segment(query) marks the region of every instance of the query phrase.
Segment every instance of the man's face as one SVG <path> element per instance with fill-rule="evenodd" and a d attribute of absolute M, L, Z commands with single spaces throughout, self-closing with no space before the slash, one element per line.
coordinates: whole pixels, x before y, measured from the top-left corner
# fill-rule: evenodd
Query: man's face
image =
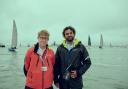
<path fill-rule="evenodd" d="M 41 47 L 45 47 L 48 43 L 48 37 L 45 35 L 43 34 L 39 36 L 38 39 L 39 44 Z"/>
<path fill-rule="evenodd" d="M 68 29 L 67 31 L 66 29 L 64 36 L 65 34 L 65 39 L 70 42 L 72 42 L 74 39 L 75 35 L 72 30 Z"/>

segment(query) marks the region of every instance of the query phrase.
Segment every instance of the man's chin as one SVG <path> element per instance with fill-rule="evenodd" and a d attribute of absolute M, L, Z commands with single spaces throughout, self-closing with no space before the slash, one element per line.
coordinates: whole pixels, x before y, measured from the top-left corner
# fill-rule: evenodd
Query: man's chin
<path fill-rule="evenodd" d="M 66 41 L 71 42 L 73 41 L 73 39 L 69 39 Z"/>

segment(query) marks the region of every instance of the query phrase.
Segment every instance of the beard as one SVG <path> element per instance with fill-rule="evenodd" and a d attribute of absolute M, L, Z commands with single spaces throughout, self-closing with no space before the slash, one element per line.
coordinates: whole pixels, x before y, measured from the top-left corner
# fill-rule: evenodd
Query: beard
<path fill-rule="evenodd" d="M 74 39 L 74 37 L 70 36 L 71 37 L 67 37 L 66 39 L 68 42 L 72 42 Z"/>

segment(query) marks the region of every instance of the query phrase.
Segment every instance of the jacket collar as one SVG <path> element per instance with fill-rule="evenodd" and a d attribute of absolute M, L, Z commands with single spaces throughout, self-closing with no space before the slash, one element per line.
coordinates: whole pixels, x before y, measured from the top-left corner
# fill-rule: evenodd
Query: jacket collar
<path fill-rule="evenodd" d="M 76 47 L 80 42 L 77 38 L 76 40 L 75 38 L 73 47 Z M 69 48 L 68 47 L 66 43 L 66 40 L 64 40 L 62 44 L 65 48 Z"/>
<path fill-rule="evenodd" d="M 36 43 L 34 47 L 34 53 L 38 53 L 37 52 L 39 48 L 39 43 Z M 48 44 L 46 47 L 47 50 L 48 46 Z"/>

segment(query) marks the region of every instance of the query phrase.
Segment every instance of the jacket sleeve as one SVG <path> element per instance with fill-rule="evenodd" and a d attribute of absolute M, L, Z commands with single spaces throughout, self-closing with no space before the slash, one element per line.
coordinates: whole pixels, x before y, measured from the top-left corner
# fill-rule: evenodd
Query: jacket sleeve
<path fill-rule="evenodd" d="M 77 70 L 78 76 L 80 76 L 84 74 L 89 68 L 91 64 L 91 61 L 88 53 L 85 47 L 82 45 L 81 52 L 82 50 L 81 57 L 81 65 L 79 69 Z"/>
<path fill-rule="evenodd" d="M 55 55 L 55 59 L 54 72 L 54 83 L 59 83 L 60 70 L 60 60 L 59 49 L 58 47 Z"/>
<path fill-rule="evenodd" d="M 24 64 L 23 68 L 25 76 L 26 76 L 30 65 L 31 57 L 30 58 L 31 52 L 30 51 L 32 50 L 29 49 L 26 54 L 24 60 Z"/>

